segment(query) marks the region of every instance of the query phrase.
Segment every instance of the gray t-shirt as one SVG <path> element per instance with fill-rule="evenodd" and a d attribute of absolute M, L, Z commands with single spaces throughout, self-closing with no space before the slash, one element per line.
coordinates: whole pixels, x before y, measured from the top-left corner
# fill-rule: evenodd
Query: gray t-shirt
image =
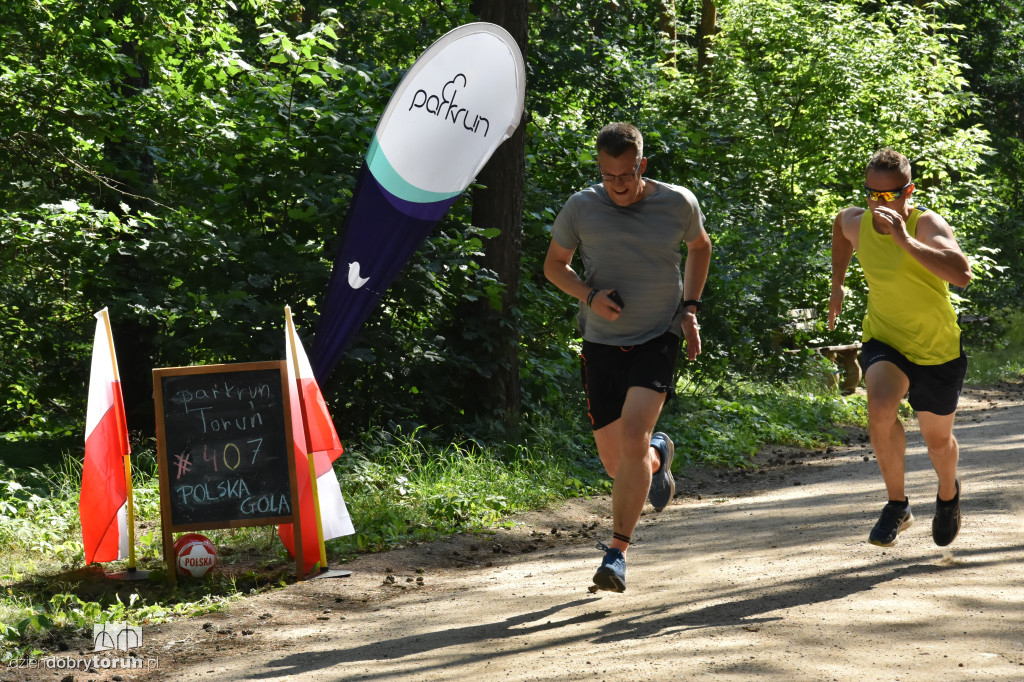
<path fill-rule="evenodd" d="M 698 238 L 704 223 L 704 216 L 693 193 L 683 187 L 658 182 L 645 178 L 645 182 L 654 184 L 654 193 L 626 208 L 614 204 L 601 184 L 594 185 L 571 196 L 557 216 L 552 227 L 552 238 L 563 248 L 578 250 L 584 266 L 584 282 L 596 289 L 617 289 L 624 302 L 622 313 L 617 320 L 611 321 L 594 314 L 585 304 L 581 304 L 578 319 L 580 332 L 585 340 L 608 345 L 634 345 L 643 343 L 668 331 L 680 335 L 681 313 L 678 308 L 682 295 L 681 244 Z"/>

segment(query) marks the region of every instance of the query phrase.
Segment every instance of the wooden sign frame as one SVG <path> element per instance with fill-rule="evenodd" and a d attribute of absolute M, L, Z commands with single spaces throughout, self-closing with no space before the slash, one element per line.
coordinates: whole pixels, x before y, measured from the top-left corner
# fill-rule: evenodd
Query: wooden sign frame
<path fill-rule="evenodd" d="M 286 361 L 274 361 L 190 366 L 153 369 L 153 378 L 156 424 L 157 454 L 160 490 L 163 551 L 170 581 L 176 585 L 177 577 L 172 536 L 174 532 L 194 531 L 208 529 L 233 528 L 291 523 L 294 527 L 296 575 L 299 580 L 304 579 L 305 571 L 292 425 L 291 404 Z M 165 420 L 165 407 L 163 392 L 163 382 L 165 378 L 187 375 L 216 374 L 220 375 L 273 369 L 279 372 L 290 498 L 291 514 L 244 519 L 217 520 L 209 522 L 181 523 L 175 524 L 172 517 L 170 458 Z"/>

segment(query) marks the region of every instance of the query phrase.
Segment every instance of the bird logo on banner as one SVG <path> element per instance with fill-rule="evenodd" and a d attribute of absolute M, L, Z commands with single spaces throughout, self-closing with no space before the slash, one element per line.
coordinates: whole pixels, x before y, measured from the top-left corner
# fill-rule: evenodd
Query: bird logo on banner
<path fill-rule="evenodd" d="M 349 263 L 348 282 L 351 288 L 358 289 L 365 285 L 369 280 L 369 278 L 360 277 L 360 265 L 358 261 Z"/>

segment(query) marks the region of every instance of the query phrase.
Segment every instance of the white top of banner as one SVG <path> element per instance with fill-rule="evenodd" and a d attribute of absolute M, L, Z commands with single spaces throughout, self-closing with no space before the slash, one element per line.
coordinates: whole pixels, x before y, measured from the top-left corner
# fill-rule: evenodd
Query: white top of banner
<path fill-rule="evenodd" d="M 459 27 L 442 36 L 419 57 L 396 89 L 378 125 L 367 159 L 370 170 L 388 191 L 405 200 L 423 203 L 442 200 L 462 192 L 476 176 L 498 145 L 512 134 L 521 120 L 525 93 L 525 68 L 520 50 L 511 35 L 500 26 L 479 21 Z"/>

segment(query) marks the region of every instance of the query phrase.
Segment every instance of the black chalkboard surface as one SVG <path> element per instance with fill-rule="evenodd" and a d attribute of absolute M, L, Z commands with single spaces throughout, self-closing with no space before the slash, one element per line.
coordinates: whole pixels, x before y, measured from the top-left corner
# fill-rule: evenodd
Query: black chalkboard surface
<path fill-rule="evenodd" d="M 171 532 L 290 523 L 298 523 L 297 493 L 287 377 L 284 361 L 262 362 L 153 369 L 157 435 L 157 448 L 165 554 L 171 549 Z"/>

